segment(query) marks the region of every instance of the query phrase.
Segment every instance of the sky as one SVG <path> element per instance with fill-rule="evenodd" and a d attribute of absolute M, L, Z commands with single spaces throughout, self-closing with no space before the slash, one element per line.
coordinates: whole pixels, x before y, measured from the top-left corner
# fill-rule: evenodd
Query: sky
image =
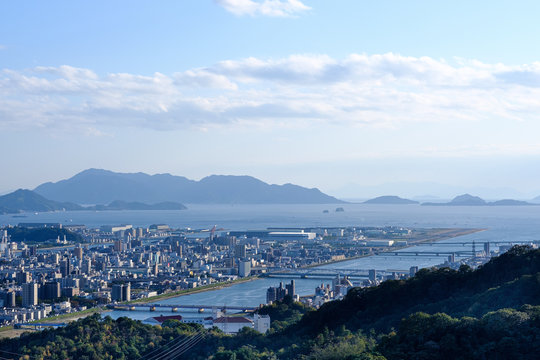
<path fill-rule="evenodd" d="M 35 187 L 43 182 L 63 180 L 87 168 L 101 168 L 121 172 L 169 173 L 197 179 L 213 174 L 251 175 L 269 183 L 293 183 L 317 189 L 347 199 L 386 195 L 450 197 L 466 191 L 490 198 L 530 198 L 540 195 L 540 49 L 538 45 L 540 1 L 518 1 L 280 0 L 89 1 L 0 1 L 0 192 Z"/>

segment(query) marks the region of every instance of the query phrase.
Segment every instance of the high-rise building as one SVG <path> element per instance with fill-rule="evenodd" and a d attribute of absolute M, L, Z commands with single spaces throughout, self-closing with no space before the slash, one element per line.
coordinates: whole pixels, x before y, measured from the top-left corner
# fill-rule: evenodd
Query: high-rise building
<path fill-rule="evenodd" d="M 73 251 L 74 256 L 78 258 L 76 259 L 82 260 L 83 256 L 83 250 L 81 246 L 77 246 Z"/>
<path fill-rule="evenodd" d="M 294 298 L 295 294 L 295 281 L 293 280 L 291 280 L 291 283 L 286 285 L 287 295 L 289 295 Z"/>
<path fill-rule="evenodd" d="M 71 265 L 69 257 L 60 262 L 60 271 L 62 275 L 62 277 L 68 277 L 71 272 Z"/>
<path fill-rule="evenodd" d="M 113 284 L 112 289 L 111 296 L 111 300 L 121 302 L 126 301 L 130 301 L 131 299 L 131 288 L 130 283 L 126 283 L 128 284 Z"/>
<path fill-rule="evenodd" d="M 29 283 L 31 280 L 31 275 L 30 273 L 23 270 L 23 271 L 17 273 L 16 276 L 16 281 L 18 285 L 23 285 L 21 284 Z"/>
<path fill-rule="evenodd" d="M 82 269 L 83 273 L 88 274 L 90 274 L 91 273 L 92 263 L 91 259 L 89 258 L 82 260 Z"/>
<path fill-rule="evenodd" d="M 123 250 L 123 244 L 121 239 L 116 239 L 114 242 L 114 251 L 117 252 L 122 252 Z"/>
<path fill-rule="evenodd" d="M 38 284 L 36 283 L 26 283 L 22 285 L 22 303 L 23 307 L 28 307 L 33 306 L 38 304 Z"/>
<path fill-rule="evenodd" d="M 245 258 L 247 254 L 246 247 L 246 245 L 244 244 L 239 244 L 235 246 L 235 257 L 240 258 Z"/>
<path fill-rule="evenodd" d="M 112 287 L 111 296 L 111 300 L 120 302 L 122 301 L 122 297 L 123 285 L 121 284 L 113 284 Z"/>
<path fill-rule="evenodd" d="M 129 281 L 128 283 L 123 285 L 122 290 L 122 301 L 130 301 L 131 299 L 131 287 Z"/>
<path fill-rule="evenodd" d="M 246 277 L 250 275 L 251 273 L 251 261 L 249 260 L 240 260 L 239 263 L 239 271 L 238 273 L 240 277 Z"/>
<path fill-rule="evenodd" d="M 46 282 L 43 286 L 42 296 L 44 299 L 53 300 L 60 297 L 61 295 L 61 287 L 59 282 L 55 281 L 49 281 L 51 282 Z"/>
<path fill-rule="evenodd" d="M 4 307 L 16 307 L 16 295 L 15 291 L 11 290 L 7 290 L 7 291 L 3 293 Z"/>
<path fill-rule="evenodd" d="M 374 283 L 375 281 L 376 283 L 376 270 L 374 269 L 370 269 L 368 272 L 369 280 Z"/>

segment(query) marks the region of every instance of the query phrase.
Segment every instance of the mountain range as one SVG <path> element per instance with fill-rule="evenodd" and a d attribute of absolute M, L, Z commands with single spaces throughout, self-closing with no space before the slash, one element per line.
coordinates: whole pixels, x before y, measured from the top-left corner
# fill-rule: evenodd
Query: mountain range
<path fill-rule="evenodd" d="M 118 173 L 106 170 L 94 169 L 88 169 L 77 174 L 71 178 L 53 183 L 49 182 L 40 185 L 33 190 L 50 200 L 95 205 L 109 204 L 114 201 L 150 203 L 168 202 L 222 204 L 236 203 L 241 204 L 292 204 L 342 203 L 344 202 L 323 193 L 316 188 L 310 189 L 291 184 L 277 185 L 271 185 L 250 176 L 236 176 L 214 175 L 203 178 L 199 181 L 191 180 L 181 176 L 175 176 L 168 174 L 149 175 L 144 173 Z"/>

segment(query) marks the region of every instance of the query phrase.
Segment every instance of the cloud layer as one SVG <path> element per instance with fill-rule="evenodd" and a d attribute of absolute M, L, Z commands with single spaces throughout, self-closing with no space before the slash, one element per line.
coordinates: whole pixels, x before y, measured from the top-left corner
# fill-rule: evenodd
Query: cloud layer
<path fill-rule="evenodd" d="M 258 16 L 281 17 L 289 17 L 294 16 L 311 9 L 299 0 L 264 0 L 260 1 L 250 0 L 215 0 L 215 2 L 230 12 L 238 16 Z"/>
<path fill-rule="evenodd" d="M 0 129 L 62 128 L 66 129 L 118 127 L 127 126 L 156 129 L 205 128 L 216 126 L 308 127 L 314 125 L 404 127 L 409 123 L 469 121 L 473 124 L 496 119 L 515 122 L 538 121 L 540 112 L 540 63 L 512 66 L 464 60 L 445 61 L 426 57 L 408 57 L 390 53 L 379 55 L 353 54 L 341 60 L 322 55 L 296 55 L 280 59 L 249 58 L 237 61 L 223 61 L 208 67 L 192 69 L 172 74 L 143 75 L 120 73 L 100 75 L 91 70 L 67 66 L 53 67 L 39 67 L 23 70 L 4 69 L 0 71 Z"/>

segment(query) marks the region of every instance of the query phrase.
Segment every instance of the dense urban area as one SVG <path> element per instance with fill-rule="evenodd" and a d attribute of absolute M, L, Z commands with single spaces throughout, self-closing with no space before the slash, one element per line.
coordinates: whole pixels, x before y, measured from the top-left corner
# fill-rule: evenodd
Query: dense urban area
<path fill-rule="evenodd" d="M 375 285 L 386 279 L 398 279 L 414 276 L 419 267 L 383 272 L 371 269 L 352 275 L 336 273 L 331 283 L 317 287 L 310 296 L 299 296 L 295 291 L 294 274 L 301 278 L 322 276 L 314 266 L 401 249 L 416 244 L 436 241 L 475 231 L 468 229 L 418 229 L 391 227 L 298 228 L 272 228 L 254 231 L 226 231 L 215 226 L 210 229 L 174 229 L 164 224 L 155 224 L 145 228 L 128 225 L 104 226 L 94 229 L 81 225 L 64 225 L 57 223 L 20 223 L 3 229 L 0 244 L 1 264 L 0 273 L 2 283 L 0 320 L 2 325 L 45 324 L 47 317 L 80 312 L 93 308 L 105 308 L 133 310 L 137 303 L 148 303 L 155 299 L 247 280 L 257 276 L 291 276 L 291 281 L 268 288 L 266 298 L 268 304 L 282 300 L 288 295 L 308 306 L 317 308 L 328 301 L 343 298 L 352 287 Z M 229 332 L 237 332 L 244 326 L 249 326 L 264 332 L 270 327 L 270 318 L 252 318 L 228 317 L 214 308 L 211 317 L 182 320 L 203 323 L 206 327 L 220 326 L 219 318 L 237 322 L 236 326 L 221 326 Z M 470 262 L 490 258 L 489 243 L 467 258 Z M 457 268 L 464 262 L 451 253 L 443 264 Z M 183 317 L 172 315 L 172 317 L 156 317 L 158 322 Z"/>

